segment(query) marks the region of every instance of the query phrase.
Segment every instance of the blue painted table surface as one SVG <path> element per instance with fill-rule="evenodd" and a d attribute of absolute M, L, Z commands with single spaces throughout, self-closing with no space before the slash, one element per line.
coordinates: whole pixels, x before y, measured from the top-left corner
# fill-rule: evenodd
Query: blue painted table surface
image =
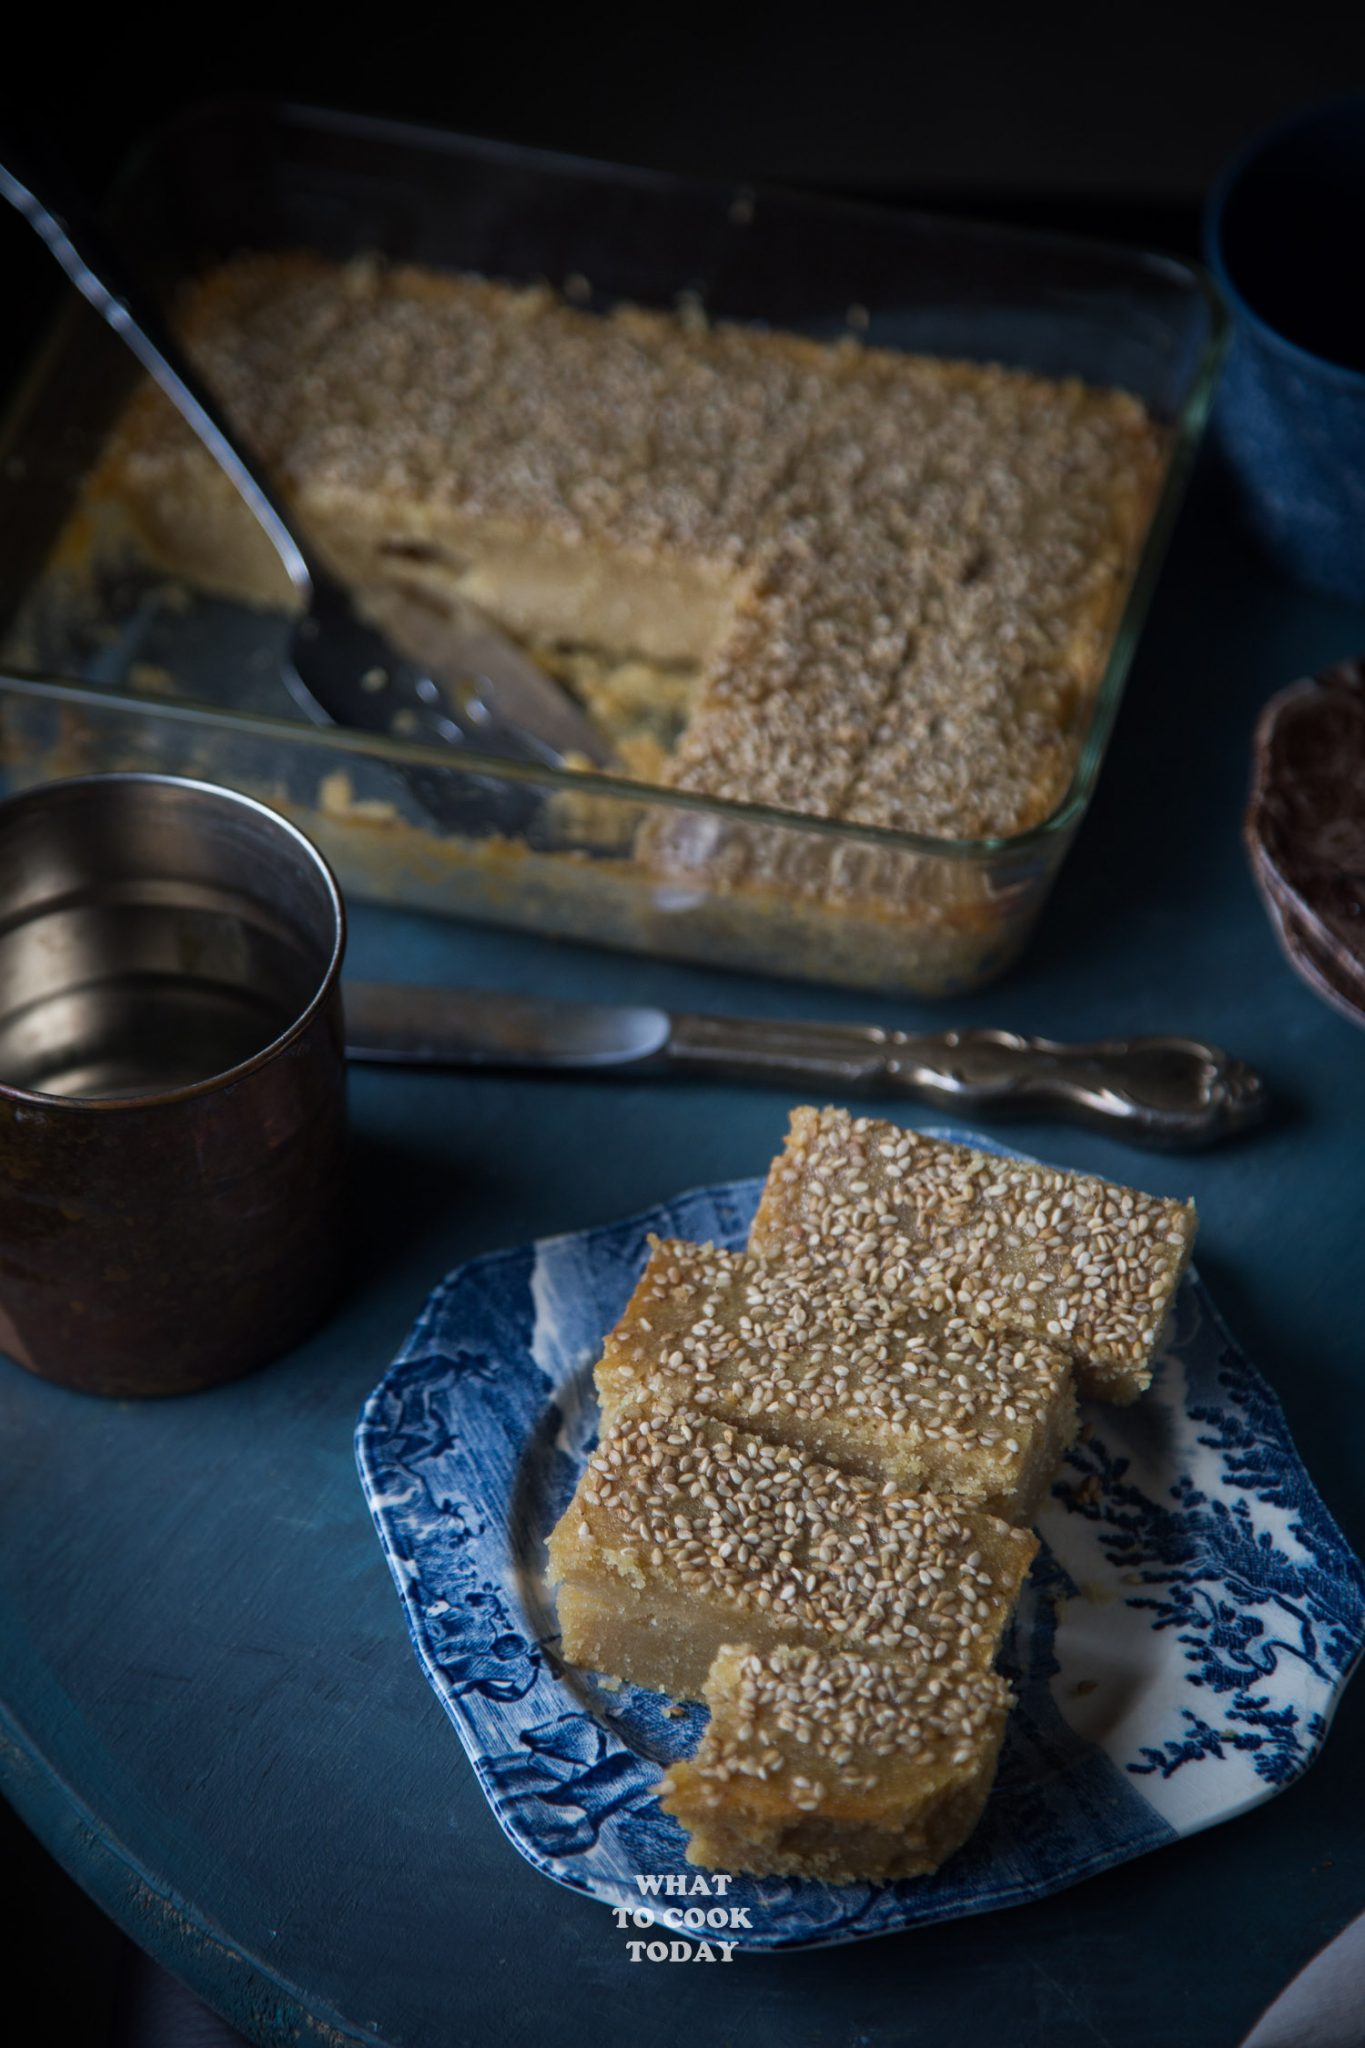
<path fill-rule="evenodd" d="M 354 1473 L 355 1414 L 438 1277 L 472 1253 L 628 1214 L 684 1187 L 759 1172 L 782 1139 L 789 1096 L 708 1086 L 366 1072 L 353 1075 L 353 1252 L 348 1299 L 300 1353 L 239 1386 L 162 1405 L 106 1404 L 42 1385 L 0 1361 L 0 1757 L 5 1792 L 53 1852 L 124 1929 L 260 2041 L 379 2041 L 396 2048 L 580 2043 L 600 2031 L 628 2043 L 879 2044 L 1232 2044 L 1289 1974 L 1365 1903 L 1365 1682 L 1349 1691 L 1320 1764 L 1285 1795 L 1233 1822 L 1026 1908 L 842 1949 L 691 1967 L 633 1964 L 604 1909 L 539 1878 L 504 1841 L 417 1663 Z M 1064 1037 L 1170 1027 L 1223 1040 L 1266 1070 L 1280 1098 L 1276 1124 L 1241 1144 L 1192 1158 L 1141 1155 L 1065 1126 L 1022 1126 L 1020 1140 L 1040 1156 L 1198 1198 L 1202 1273 L 1245 1347 L 1278 1389 L 1308 1467 L 1357 1550 L 1365 1548 L 1365 1036 L 1314 998 L 1283 964 L 1253 890 L 1238 837 L 1255 710 L 1283 680 L 1365 648 L 1365 613 L 1303 595 L 1253 562 L 1230 528 L 1216 479 L 1202 475 L 1181 521 L 1095 805 L 1030 952 L 1008 979 L 951 1012 Z M 477 980 L 570 995 L 917 1024 L 948 1020 L 932 1007 L 752 982 L 364 910 L 354 916 L 351 967 L 363 975 Z"/>

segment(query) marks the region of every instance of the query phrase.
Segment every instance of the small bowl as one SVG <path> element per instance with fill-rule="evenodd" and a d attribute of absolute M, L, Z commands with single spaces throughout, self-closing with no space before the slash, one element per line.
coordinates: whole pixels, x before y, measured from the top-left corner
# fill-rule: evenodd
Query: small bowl
<path fill-rule="evenodd" d="M 0 1318 L 0 1348 L 42 1377 L 111 1396 L 181 1393 L 239 1376 L 295 1344 L 325 1311 L 338 1276 L 345 1133 L 345 1062 L 339 978 L 346 936 L 343 901 L 329 867 L 300 831 L 256 801 L 208 784 L 154 775 L 116 773 L 41 785 L 0 804 Z"/>
<path fill-rule="evenodd" d="M 1254 781 L 1245 821 L 1245 836 L 1255 881 L 1285 955 L 1304 981 L 1357 1026 L 1365 1026 L 1365 703 L 1365 660 L 1344 661 L 1316 676 L 1302 679 L 1273 696 L 1262 712 L 1256 728 Z"/>
<path fill-rule="evenodd" d="M 1237 485 L 1248 525 L 1271 557 L 1301 582 L 1351 600 L 1365 599 L 1365 328 L 1360 319 L 1359 251 L 1365 244 L 1365 95 L 1354 95 L 1302 113 L 1254 141 L 1226 170 L 1210 193 L 1205 219 L 1206 258 L 1236 320 L 1214 417 L 1216 435 Z"/>

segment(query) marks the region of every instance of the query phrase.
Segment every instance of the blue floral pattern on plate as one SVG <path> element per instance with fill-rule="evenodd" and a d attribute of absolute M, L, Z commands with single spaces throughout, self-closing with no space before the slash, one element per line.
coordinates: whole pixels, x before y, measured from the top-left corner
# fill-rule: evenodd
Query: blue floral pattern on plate
<path fill-rule="evenodd" d="M 1094 1407 L 1038 1525 L 1043 1544 L 1000 1660 L 1019 1691 L 991 1800 L 972 1840 L 934 1876 L 876 1887 L 736 1877 L 726 1897 L 752 1922 L 732 1935 L 743 1948 L 770 1949 L 840 1942 L 1027 1901 L 1239 1812 L 1283 1789 L 1312 1762 L 1365 1638 L 1365 1575 L 1301 1467 L 1276 1399 L 1231 1339 L 1198 1278 L 1186 1279 L 1153 1390 L 1132 1409 Z M 685 1834 L 656 1804 L 660 1770 L 699 1741 L 705 1712 L 629 1686 L 614 1691 L 558 1662 L 555 1614 L 545 1578 L 544 1540 L 567 1503 L 597 1434 L 592 1372 L 602 1334 L 619 1316 L 644 1264 L 650 1232 L 742 1248 L 761 1183 L 748 1181 L 693 1191 L 638 1218 L 474 1260 L 440 1285 L 359 1420 L 356 1449 L 363 1483 L 421 1665 L 459 1734 L 494 1814 L 517 1849 L 547 1876 L 615 1907 L 642 1905 L 638 1874 L 696 1874 L 684 1860 Z"/>

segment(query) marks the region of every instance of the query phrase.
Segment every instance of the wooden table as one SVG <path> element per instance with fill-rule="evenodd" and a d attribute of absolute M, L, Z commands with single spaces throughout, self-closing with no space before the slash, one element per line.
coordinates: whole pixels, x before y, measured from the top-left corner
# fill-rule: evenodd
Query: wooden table
<path fill-rule="evenodd" d="M 1303 1783 L 1248 1816 L 1028 1908 L 845 1949 L 687 1969 L 631 1964 L 604 1910 L 541 1880 L 505 1842 L 414 1659 L 353 1469 L 353 1420 L 434 1280 L 473 1252 L 626 1214 L 686 1185 L 759 1171 L 780 1140 L 788 1098 L 701 1086 L 356 1073 L 353 1256 L 345 1306 L 303 1351 L 242 1385 L 164 1405 L 105 1404 L 44 1386 L 0 1362 L 0 1783 L 32 1829 L 126 1931 L 259 2041 L 383 2042 L 390 2048 L 578 2044 L 604 2028 L 627 2043 L 882 2045 L 1231 2045 L 1286 1977 L 1365 1902 L 1365 1687 L 1347 1697 L 1322 1760 Z M 1276 1125 L 1245 1143 L 1192 1159 L 1138 1156 L 1091 1134 L 1032 1126 L 1025 1141 L 1042 1156 L 1198 1197 L 1202 1270 L 1243 1343 L 1279 1389 L 1309 1469 L 1358 1548 L 1365 1544 L 1365 1037 L 1312 998 L 1281 962 L 1249 880 L 1237 837 L 1254 709 L 1281 680 L 1365 647 L 1365 616 L 1283 587 L 1243 553 L 1208 474 L 1183 518 L 1095 807 L 1030 955 L 1001 987 L 953 1007 L 959 1023 L 998 1021 L 1063 1037 L 1171 1027 L 1225 1040 L 1271 1075 L 1281 1103 Z M 939 1011 L 675 969 L 363 910 L 355 916 L 354 971 L 789 1014 L 925 1023 Z"/>

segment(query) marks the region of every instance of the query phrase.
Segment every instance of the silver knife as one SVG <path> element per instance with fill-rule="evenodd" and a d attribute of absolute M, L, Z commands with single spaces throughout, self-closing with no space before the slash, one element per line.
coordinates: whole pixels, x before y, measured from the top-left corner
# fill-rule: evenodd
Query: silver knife
<path fill-rule="evenodd" d="M 348 1054 L 357 1061 L 481 1068 L 612 1071 L 642 1075 L 674 1072 L 755 1083 L 811 1085 L 837 1094 L 902 1095 L 978 1117 L 1029 1114 L 1093 1125 L 1134 1143 L 1166 1148 L 1197 1147 L 1244 1130 L 1263 1116 L 1268 1095 L 1260 1075 L 1216 1046 L 1183 1037 L 1149 1036 L 1073 1045 L 994 1029 L 914 1034 L 877 1027 L 676 1013 L 653 1007 L 566 1002 L 479 990 L 348 981 L 344 993 Z"/>

